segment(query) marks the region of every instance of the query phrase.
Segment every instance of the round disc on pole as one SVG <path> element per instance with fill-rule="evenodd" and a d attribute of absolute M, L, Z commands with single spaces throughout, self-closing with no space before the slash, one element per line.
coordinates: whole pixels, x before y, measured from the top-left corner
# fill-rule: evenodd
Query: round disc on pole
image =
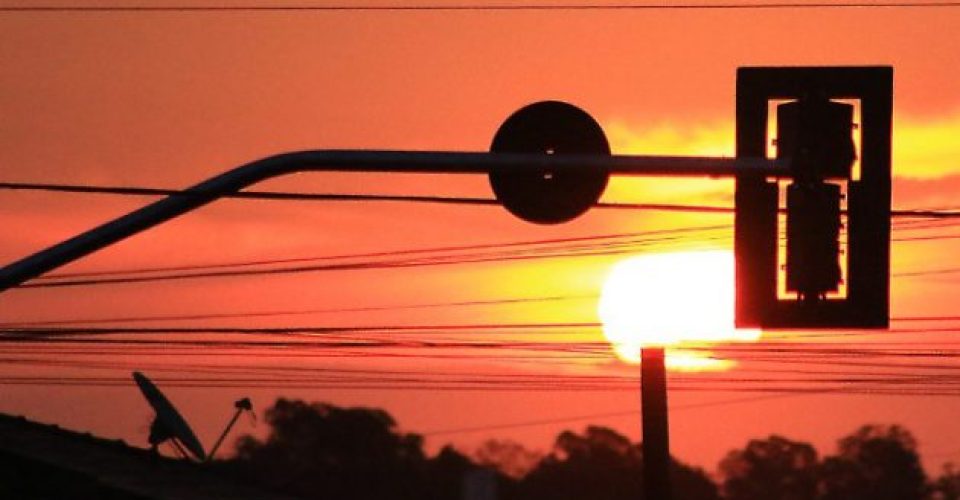
<path fill-rule="evenodd" d="M 568 221 L 584 213 L 599 200 L 608 182 L 609 173 L 601 169 L 568 169 L 553 171 L 531 166 L 527 171 L 490 171 L 490 182 L 497 199 L 513 214 L 526 221 L 543 224 L 554 224 Z M 493 153 L 540 153 L 545 154 L 610 155 L 610 148 L 602 128 L 588 113 L 573 105 L 557 101 L 542 101 L 523 107 L 508 118 L 497 131 L 491 147 Z"/>

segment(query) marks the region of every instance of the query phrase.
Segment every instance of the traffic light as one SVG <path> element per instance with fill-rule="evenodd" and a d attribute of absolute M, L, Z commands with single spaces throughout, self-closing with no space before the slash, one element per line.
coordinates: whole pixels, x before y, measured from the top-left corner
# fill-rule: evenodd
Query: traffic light
<path fill-rule="evenodd" d="M 735 249 L 737 267 L 736 322 L 739 327 L 782 328 L 886 328 L 889 323 L 889 271 L 892 92 L 892 67 L 773 68 L 739 68 L 737 82 L 737 158 L 767 158 L 770 103 L 782 102 L 775 109 L 777 131 L 775 142 L 777 157 L 789 168 L 789 174 L 778 179 L 746 173 L 737 176 L 736 194 Z M 854 115 L 858 105 L 860 114 L 860 154 L 854 141 Z M 780 195 L 781 184 L 786 184 L 785 201 Z M 859 155 L 860 165 L 856 176 L 853 167 Z"/>
<path fill-rule="evenodd" d="M 787 187 L 786 248 L 786 291 L 796 293 L 802 302 L 810 304 L 825 300 L 827 293 L 838 291 L 841 282 L 840 245 L 840 213 L 841 188 L 839 184 L 826 182 L 828 178 L 850 179 L 856 154 L 853 136 L 853 105 L 832 101 L 820 96 L 806 95 L 797 100 L 777 105 L 777 159 L 790 159 L 794 181 Z"/>
<path fill-rule="evenodd" d="M 804 96 L 797 100 L 778 105 L 777 110 L 777 132 L 776 145 L 778 158 L 790 158 L 795 177 L 822 178 L 850 178 L 852 166 L 857 156 L 852 134 L 854 105 L 829 100 L 821 96 Z"/>
<path fill-rule="evenodd" d="M 796 181 L 787 188 L 786 253 L 786 291 L 797 293 L 800 300 L 809 303 L 825 300 L 827 292 L 837 292 L 841 281 L 840 250 L 840 185 L 821 182 Z"/>

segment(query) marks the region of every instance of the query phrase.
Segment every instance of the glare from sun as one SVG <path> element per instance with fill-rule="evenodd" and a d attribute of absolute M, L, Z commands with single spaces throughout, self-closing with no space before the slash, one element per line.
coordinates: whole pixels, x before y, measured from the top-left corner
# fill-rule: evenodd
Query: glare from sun
<path fill-rule="evenodd" d="M 642 346 L 681 347 L 686 344 L 704 345 L 714 342 L 741 341 L 756 341 L 760 335 L 759 330 L 738 330 L 734 328 L 734 259 L 731 251 L 713 250 L 642 255 L 622 260 L 613 266 L 603 285 L 598 310 L 604 333 L 618 357 L 627 362 L 639 363 Z M 724 363 L 696 351 L 673 352 L 667 359 L 668 367 L 679 369 L 723 369 Z"/>

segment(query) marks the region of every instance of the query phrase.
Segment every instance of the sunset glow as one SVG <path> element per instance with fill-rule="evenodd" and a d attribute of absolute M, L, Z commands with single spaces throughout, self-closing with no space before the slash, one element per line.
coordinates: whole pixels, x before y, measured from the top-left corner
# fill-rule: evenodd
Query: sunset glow
<path fill-rule="evenodd" d="M 735 230 L 735 175 L 612 175 L 599 204 L 566 224 L 530 224 L 498 206 L 487 173 L 313 172 L 280 177 L 249 187 L 250 194 L 217 201 L 50 272 L 74 278 L 39 279 L 0 295 L 0 323 L 7 331 L 0 377 L 0 413 L 147 448 L 152 413 L 129 374 L 138 370 L 155 379 L 207 447 L 218 439 L 239 397 L 251 397 L 261 422 L 253 429 L 243 417 L 220 450 L 229 459 L 240 435 L 268 436 L 267 410 L 279 398 L 388 411 L 400 432 L 421 435 L 425 457 L 450 448 L 468 456 L 489 440 L 516 442 L 539 456 L 561 451 L 556 438 L 605 427 L 638 443 L 642 347 L 662 344 L 667 350 L 670 456 L 709 475 L 724 495 L 722 460 L 752 441 L 773 435 L 814 446 L 818 463 L 838 452 L 837 439 L 866 423 L 895 424 L 914 432 L 929 484 L 955 485 L 959 475 L 941 468 L 960 459 L 960 380 L 959 310 L 960 253 L 960 5 L 829 5 L 841 0 L 791 2 L 776 8 L 748 6 L 769 1 L 480 0 L 455 2 L 386 0 L 281 2 L 317 8 L 272 8 L 273 2 L 215 1 L 58 0 L 43 8 L 12 0 L 0 12 L 0 111 L 0 225 L 0 266 L 5 266 L 162 199 L 159 193 L 187 188 L 231 169 L 276 154 L 308 150 L 487 152 L 505 119 L 532 102 L 562 101 L 583 109 L 601 126 L 613 155 L 736 157 L 738 72 L 745 67 L 890 66 L 893 70 L 889 329 L 734 329 L 734 247 L 753 232 Z M 841 232 L 843 275 L 850 281 L 849 225 Z M 766 130 L 776 125 L 779 98 L 767 104 Z M 599 488 L 621 484 L 601 468 Z M 773 265 L 784 282 L 785 252 Z M 853 137 L 868 134 L 861 113 Z M 27 327 L 48 332 L 29 339 Z M 845 98 L 860 112 L 863 99 Z M 768 132 L 768 155 L 778 153 Z"/>
<path fill-rule="evenodd" d="M 611 270 L 603 286 L 598 312 L 604 326 L 604 333 L 618 357 L 629 363 L 639 363 L 641 348 L 650 345 L 681 347 L 685 345 L 727 341 L 757 341 L 761 334 L 756 330 L 738 330 L 734 328 L 734 270 L 732 253 L 728 251 L 696 251 L 637 256 L 619 262 Z M 730 365 L 693 352 L 674 353 L 668 359 L 668 366 L 677 369 L 721 369 Z"/>

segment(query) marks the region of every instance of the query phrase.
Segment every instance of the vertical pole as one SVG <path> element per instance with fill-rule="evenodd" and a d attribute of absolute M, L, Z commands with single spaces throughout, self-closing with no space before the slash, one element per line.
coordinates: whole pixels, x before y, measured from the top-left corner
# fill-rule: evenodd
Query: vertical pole
<path fill-rule="evenodd" d="M 237 421 L 240 415 L 245 408 L 237 406 L 236 410 L 234 414 L 226 427 L 221 434 L 208 455 L 206 461 L 212 461 L 214 455 L 219 448 L 223 441 Z"/>
<path fill-rule="evenodd" d="M 643 457 L 643 478 L 644 500 L 671 500 L 669 472 L 670 466 L 665 359 L 663 347 L 646 346 L 642 349 L 641 366 L 642 443 Z"/>

